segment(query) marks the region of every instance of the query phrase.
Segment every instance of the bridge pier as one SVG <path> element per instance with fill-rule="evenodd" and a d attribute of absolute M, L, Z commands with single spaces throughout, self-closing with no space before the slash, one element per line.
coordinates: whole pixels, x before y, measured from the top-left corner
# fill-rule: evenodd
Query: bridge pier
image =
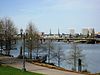
<path fill-rule="evenodd" d="M 51 41 L 52 43 L 52 38 Z"/>
<path fill-rule="evenodd" d="M 60 42 L 60 40 L 58 38 L 58 42 Z"/>
<path fill-rule="evenodd" d="M 45 42 L 45 39 L 43 39 L 43 42 Z"/>
<path fill-rule="evenodd" d="M 42 40 L 43 39 L 40 39 L 41 45 L 43 43 Z"/>

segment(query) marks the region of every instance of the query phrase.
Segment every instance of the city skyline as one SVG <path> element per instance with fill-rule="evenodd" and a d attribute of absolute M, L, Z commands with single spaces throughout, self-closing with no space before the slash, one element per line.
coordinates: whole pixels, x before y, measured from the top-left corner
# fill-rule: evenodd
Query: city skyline
<path fill-rule="evenodd" d="M 76 32 L 80 33 L 83 28 L 94 28 L 98 33 L 99 31 L 100 25 L 99 21 L 100 17 L 100 1 L 98 0 L 66 0 L 9 0 L 11 1 L 4 0 L 0 0 L 0 18 L 5 17 L 9 17 L 13 20 L 15 24 L 18 28 L 19 29 L 23 28 L 24 29 L 26 28 L 27 24 L 31 21 L 32 21 L 40 32 L 50 33 L 49 32 L 51 28 L 52 33 L 58 33 L 58 28 L 60 33 L 68 33 L 69 31 L 69 29 L 75 29 L 75 33 Z"/>

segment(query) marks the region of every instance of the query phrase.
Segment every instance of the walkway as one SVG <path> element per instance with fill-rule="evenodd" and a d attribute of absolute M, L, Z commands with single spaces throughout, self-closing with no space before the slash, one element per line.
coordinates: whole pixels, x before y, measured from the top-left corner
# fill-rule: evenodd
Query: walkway
<path fill-rule="evenodd" d="M 41 73 L 47 75 L 83 75 L 85 74 L 80 74 L 71 72 L 63 71 L 52 69 L 47 68 L 45 67 L 39 66 L 26 62 L 25 65 L 26 65 L 26 69 L 27 71 Z M 22 69 L 22 63 L 23 65 L 22 60 L 17 60 L 13 59 L 12 61 L 12 58 L 6 61 L 8 62 L 6 64 L 13 67 L 17 68 Z"/>

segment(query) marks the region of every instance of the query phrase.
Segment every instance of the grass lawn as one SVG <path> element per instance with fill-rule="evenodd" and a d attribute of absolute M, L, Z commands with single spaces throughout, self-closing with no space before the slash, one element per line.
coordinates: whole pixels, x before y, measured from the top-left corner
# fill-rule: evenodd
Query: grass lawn
<path fill-rule="evenodd" d="M 0 75 L 44 75 L 42 74 L 35 73 L 31 72 L 26 72 L 28 71 L 24 72 L 22 70 L 18 69 L 8 66 L 0 66 Z"/>

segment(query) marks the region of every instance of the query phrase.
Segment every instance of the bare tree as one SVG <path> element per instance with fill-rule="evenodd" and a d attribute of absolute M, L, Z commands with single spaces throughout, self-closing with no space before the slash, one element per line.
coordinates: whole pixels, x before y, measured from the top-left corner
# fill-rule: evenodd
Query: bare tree
<path fill-rule="evenodd" d="M 32 50 L 36 49 L 37 48 L 38 38 L 39 40 L 39 35 L 37 29 L 36 29 L 34 24 L 31 22 L 27 25 L 29 26 L 26 28 L 26 46 L 29 50 L 29 58 L 32 59 Z"/>
<path fill-rule="evenodd" d="M 0 34 L 2 32 L 3 22 L 0 18 Z"/>
<path fill-rule="evenodd" d="M 47 52 L 47 62 L 50 64 L 55 65 L 53 64 L 57 62 L 57 64 L 60 68 L 60 64 L 63 63 L 61 62 L 65 60 L 65 54 L 63 53 L 62 46 L 61 47 L 60 43 L 56 42 L 52 42 L 50 39 L 47 41 L 46 42 L 44 45 L 44 49 L 43 50 L 46 54 Z"/>
<path fill-rule="evenodd" d="M 39 57 L 39 50 L 41 47 L 40 39 L 40 35 L 36 34 L 35 33 L 36 41 L 36 57 Z"/>
<path fill-rule="evenodd" d="M 72 43 L 74 44 L 71 44 L 71 50 L 69 52 L 68 58 L 67 62 L 73 66 L 72 68 L 75 72 L 77 69 L 76 69 L 78 65 L 78 61 L 80 58 L 83 62 L 84 57 L 85 57 L 83 53 L 82 54 L 82 50 L 78 47 L 76 43 Z"/>
<path fill-rule="evenodd" d="M 51 56 L 53 52 L 54 48 L 53 41 L 52 43 L 51 39 L 48 39 L 42 46 L 43 51 L 41 51 L 47 54 L 47 62 L 50 63 L 52 63 L 49 61 L 53 58 Z"/>
<path fill-rule="evenodd" d="M 1 19 L 2 24 L 1 22 L 2 26 L 2 30 L 4 33 L 4 38 L 3 39 L 5 43 L 5 51 L 8 56 L 10 53 L 11 48 L 12 50 L 12 44 L 15 44 L 13 42 L 15 38 L 14 37 L 15 34 L 17 34 L 17 29 L 14 24 L 12 20 L 9 18 L 5 18 Z"/>
<path fill-rule="evenodd" d="M 3 22 L 0 18 L 0 48 L 1 46 L 0 54 L 2 54 L 3 44 L 3 38 L 2 40 L 3 36 L 3 28 L 2 30 L 3 26 Z"/>
<path fill-rule="evenodd" d="M 60 68 L 60 64 L 63 63 L 61 62 L 65 60 L 65 55 L 63 49 L 62 51 L 62 47 L 60 43 L 55 44 L 56 46 L 56 48 L 54 50 L 52 55 L 54 59 L 58 61 L 58 65 Z"/>

